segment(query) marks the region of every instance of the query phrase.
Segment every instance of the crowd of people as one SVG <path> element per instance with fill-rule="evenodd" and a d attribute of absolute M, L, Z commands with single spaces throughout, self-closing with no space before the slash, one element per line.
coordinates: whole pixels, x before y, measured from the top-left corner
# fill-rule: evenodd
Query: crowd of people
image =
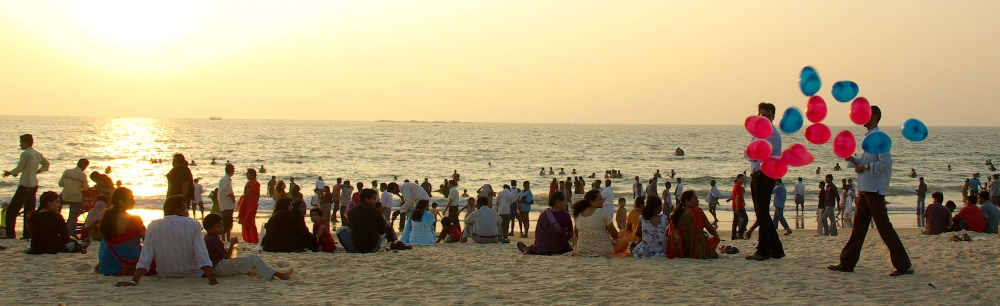
<path fill-rule="evenodd" d="M 169 174 L 163 219 L 151 221 L 147 228 L 140 217 L 128 213 L 136 203 L 129 187 L 115 186 L 106 174 L 91 172 L 92 188 L 86 179 L 87 159 L 82 159 L 58 180 L 63 192 L 42 192 L 38 211 L 34 209 L 38 172 L 48 171 L 49 161 L 32 148 L 32 135 L 22 135 L 19 166 L 3 176 L 20 176 L 19 185 L 4 217 L 7 238 L 15 238 L 15 219 L 25 209 L 22 239 L 31 239 L 29 254 L 86 252 L 92 241 L 99 241 L 98 262 L 93 271 L 105 275 L 134 277 L 116 284 L 120 286 L 135 286 L 145 274 L 166 277 L 205 277 L 214 285 L 218 276 L 255 275 L 268 279 L 289 279 L 293 270 L 278 271 L 256 255 L 233 257 L 240 238 L 231 234 L 235 223 L 241 224 L 242 241 L 255 244 L 264 252 L 339 252 L 366 253 L 412 249 L 412 245 L 430 246 L 439 243 L 510 243 L 516 225 L 520 238 L 529 238 L 532 229 L 528 215 L 536 197 L 529 181 L 512 181 L 495 190 L 487 183 L 463 204 L 457 188 L 461 177 L 456 170 L 438 189 L 447 200 L 442 208 L 431 202 L 432 185 L 426 177 L 421 183 L 404 179 L 403 183 L 372 181 L 370 185 L 338 178 L 331 187 L 320 176 L 308 202 L 294 178 L 287 183 L 272 176 L 265 193 L 276 201 L 272 212 L 259 233 L 256 218 L 262 187 L 253 168 L 245 170 L 247 182 L 239 199 L 231 183 L 236 167 L 227 161 L 217 189 L 210 192 L 213 207 L 205 214 L 202 188 L 182 154 L 175 154 Z M 714 180 L 709 183 L 707 215 L 694 190 L 685 189 L 682 179 L 669 172 L 677 186 L 666 180 L 661 193 L 659 169 L 650 179 L 635 178 L 631 210 L 626 208 L 628 200 L 616 197 L 611 179 L 595 180 L 588 191 L 584 177 L 568 177 L 563 181 L 554 178 L 549 185 L 547 205 L 535 221 L 533 243 L 517 242 L 521 254 L 651 258 L 657 257 L 706 259 L 719 258 L 721 238 L 717 230 L 716 208 L 722 198 L 731 203 L 734 214 L 731 240 L 750 239 L 755 228 L 759 227 L 757 249 L 745 259 L 760 261 L 784 257 L 785 251 L 776 230 L 779 224 L 791 235 L 783 214 L 788 193 L 781 179 L 766 176 L 759 160 L 750 160 L 750 174 L 736 174 L 731 192 L 719 191 Z M 838 235 L 838 227 L 851 230 L 851 234 L 838 263 L 827 268 L 848 273 L 855 268 L 869 225 L 875 223 L 891 254 L 894 276 L 912 273 L 909 259 L 888 219 L 884 199 L 892 169 L 891 154 L 865 154 L 844 159 L 859 177 L 857 186 L 852 179 L 842 179 L 838 189 L 831 173 L 818 186 L 817 235 Z M 960 230 L 996 233 L 1000 222 L 1000 211 L 996 206 L 996 175 L 983 187 L 975 174 L 962 194 L 966 206 L 952 217 L 955 203 L 944 204 L 942 192 L 932 192 L 932 203 L 923 210 L 923 198 L 928 189 L 921 178 L 917 188 L 918 208 L 925 235 Z M 792 190 L 797 215 L 807 195 L 800 177 Z M 748 183 L 757 222 L 747 230 L 746 187 Z M 79 232 L 78 221 L 86 193 L 96 198 Z M 781 136 L 776 130 L 767 140 L 774 149 L 771 156 L 780 156 Z M 757 113 L 773 121 L 775 106 L 761 102 Z M 875 132 L 882 112 L 874 106 L 872 118 L 864 127 Z M 605 177 L 621 177 L 619 170 L 608 170 Z M 62 205 L 70 206 L 68 219 L 62 217 Z M 202 215 L 200 223 L 196 213 L 200 208 Z"/>

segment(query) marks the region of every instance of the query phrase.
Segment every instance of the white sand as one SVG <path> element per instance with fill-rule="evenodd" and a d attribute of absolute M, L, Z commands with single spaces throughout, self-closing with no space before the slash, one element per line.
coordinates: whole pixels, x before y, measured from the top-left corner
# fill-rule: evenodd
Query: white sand
<path fill-rule="evenodd" d="M 291 280 L 269 282 L 245 276 L 220 278 L 220 285 L 209 286 L 206 279 L 163 279 L 145 276 L 138 287 L 115 288 L 113 284 L 130 278 L 101 276 L 92 272 L 98 247 L 95 243 L 89 254 L 25 255 L 26 241 L 0 240 L 8 249 L 0 252 L 0 287 L 4 288 L 0 305 L 65 303 L 69 305 L 118 304 L 157 305 L 161 304 L 220 305 L 262 304 L 357 305 L 414 303 L 419 304 L 611 304 L 615 305 L 664 303 L 744 305 L 770 303 L 811 304 L 994 304 L 999 301 L 1000 241 L 997 235 L 973 234 L 986 240 L 969 242 L 948 242 L 950 235 L 922 236 L 914 229 L 902 229 L 901 234 L 917 273 L 899 277 L 886 276 L 892 270 L 887 251 L 874 230 L 870 230 L 864 252 L 855 273 L 831 272 L 824 267 L 835 262 L 849 234 L 833 237 L 812 237 L 809 229 L 783 238 L 787 258 L 758 262 L 742 259 L 753 250 L 756 239 L 722 243 L 738 246 L 743 253 L 712 260 L 671 259 L 615 259 L 518 255 L 515 245 L 444 244 L 395 253 L 365 254 L 328 253 L 258 254 L 280 270 L 296 268 Z"/>

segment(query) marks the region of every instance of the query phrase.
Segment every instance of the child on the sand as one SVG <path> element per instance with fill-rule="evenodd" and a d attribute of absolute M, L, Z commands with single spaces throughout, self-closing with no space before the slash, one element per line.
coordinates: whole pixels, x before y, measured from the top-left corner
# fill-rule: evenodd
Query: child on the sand
<path fill-rule="evenodd" d="M 292 275 L 293 268 L 286 272 L 279 272 L 269 265 L 256 255 L 250 255 L 243 257 L 231 258 L 234 249 L 238 242 L 238 238 L 233 237 L 229 240 L 231 244 L 228 251 L 224 246 L 220 236 L 225 230 L 222 223 L 222 217 L 218 214 L 210 214 L 203 219 L 203 225 L 207 232 L 207 234 L 204 239 L 208 250 L 209 256 L 213 264 L 213 270 L 216 276 L 233 276 L 241 274 L 251 275 L 258 275 L 267 280 L 271 280 L 275 278 L 286 280 Z"/>
<path fill-rule="evenodd" d="M 616 224 L 620 230 L 625 228 L 626 224 L 627 216 L 628 212 L 625 207 L 626 203 L 625 198 L 619 198 L 618 201 L 619 206 L 616 212 L 615 218 Z"/>
<path fill-rule="evenodd" d="M 435 243 L 439 243 L 443 241 L 446 243 L 452 243 L 459 242 L 462 235 L 462 231 L 457 225 L 452 222 L 450 218 L 444 216 L 441 220 L 442 229 Z"/>
<path fill-rule="evenodd" d="M 325 222 L 323 210 L 319 208 L 314 208 L 310 210 L 310 217 L 313 223 L 313 233 L 317 240 L 317 244 L 322 252 L 335 252 L 337 248 L 336 243 L 332 235 L 327 222 Z"/>

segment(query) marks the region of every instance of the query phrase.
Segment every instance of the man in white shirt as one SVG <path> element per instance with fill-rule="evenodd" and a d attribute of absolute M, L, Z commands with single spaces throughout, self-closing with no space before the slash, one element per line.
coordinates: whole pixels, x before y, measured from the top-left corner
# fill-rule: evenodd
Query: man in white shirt
<path fill-rule="evenodd" d="M 17 166 L 10 171 L 4 171 L 3 178 L 13 175 L 15 177 L 20 176 L 19 183 L 14 195 L 11 199 L 8 208 L 5 221 L 6 227 L 6 238 L 15 239 L 15 230 L 16 217 L 21 213 L 21 209 L 24 208 L 24 214 L 22 226 L 22 239 L 26 240 L 31 238 L 30 232 L 28 231 L 27 224 L 28 215 L 35 210 L 38 184 L 37 175 L 49 170 L 49 163 L 43 155 L 33 149 L 33 136 L 29 134 L 20 135 L 20 147 L 23 151 L 20 156 Z"/>
<path fill-rule="evenodd" d="M 501 237 L 500 233 L 501 227 L 501 217 L 496 211 L 489 207 L 490 204 L 488 200 L 480 196 L 477 201 L 478 209 L 467 216 L 465 220 L 466 226 L 466 231 L 463 235 L 462 242 L 466 242 L 469 238 L 478 243 L 495 243 L 500 242 Z"/>
<path fill-rule="evenodd" d="M 457 188 L 457 182 L 453 180 L 449 180 L 448 201 L 444 210 L 446 215 L 454 224 L 458 223 L 459 214 L 458 214 L 460 202 L 460 195 Z"/>
<path fill-rule="evenodd" d="M 641 187 L 640 180 L 639 176 L 635 176 L 634 181 L 632 185 L 633 196 L 636 197 L 640 197 L 644 191 L 645 190 L 641 190 Z"/>
<path fill-rule="evenodd" d="M 605 188 L 601 190 L 601 195 L 604 200 L 603 206 L 604 210 L 608 213 L 608 216 L 615 216 L 615 204 L 614 206 L 615 197 L 614 192 L 611 186 L 611 179 L 607 179 L 605 182 Z"/>
<path fill-rule="evenodd" d="M 658 194 L 657 187 L 657 180 L 654 178 L 648 180 L 648 184 L 647 184 L 645 192 L 645 196 L 650 197 L 655 196 Z"/>
<path fill-rule="evenodd" d="M 516 201 L 517 195 L 512 192 L 509 185 L 505 184 L 502 191 L 497 196 L 495 205 L 493 206 L 501 218 L 502 225 L 501 227 L 502 231 L 501 235 L 502 237 L 502 241 L 508 241 L 508 233 L 510 221 L 510 203 Z"/>
<path fill-rule="evenodd" d="M 665 188 L 662 193 L 661 198 L 664 206 L 667 210 L 664 211 L 672 211 L 673 207 L 673 202 L 674 198 L 672 194 L 670 189 L 672 184 L 668 181 L 666 181 L 664 186 Z"/>
<path fill-rule="evenodd" d="M 798 181 L 795 186 L 794 191 L 794 202 L 796 206 L 796 215 L 799 215 L 799 208 L 801 208 L 804 215 L 804 205 L 805 187 L 802 181 L 802 177 L 798 177 Z"/>
<path fill-rule="evenodd" d="M 380 188 L 382 189 L 381 194 L 378 199 L 381 205 L 381 211 L 387 222 L 390 220 L 392 206 L 393 204 L 393 194 L 389 190 L 390 185 L 395 187 L 396 183 L 391 183 L 384 188 Z"/>
<path fill-rule="evenodd" d="M 231 178 L 234 173 L 234 166 L 228 163 L 225 167 L 225 175 L 220 179 L 219 186 L 219 190 L 217 195 L 220 203 L 219 207 L 223 218 L 223 223 L 225 230 L 223 238 L 226 242 L 230 239 L 230 235 L 233 224 L 233 212 L 235 208 L 235 194 L 233 190 Z"/>
<path fill-rule="evenodd" d="M 392 193 L 400 196 L 403 203 L 396 212 L 405 216 L 413 209 L 418 201 L 423 200 L 430 200 L 429 196 L 421 186 L 413 182 L 404 182 L 403 184 L 395 188 L 395 191 L 391 183 L 388 190 Z M 403 231 L 405 227 L 405 217 L 400 218 L 399 226 L 399 230 Z"/>
<path fill-rule="evenodd" d="M 201 178 L 197 178 L 193 180 L 194 184 L 193 190 L 194 194 L 194 198 L 192 202 L 191 209 L 194 210 L 196 206 L 200 209 L 202 217 L 203 219 L 205 215 L 203 196 L 202 197 L 203 191 L 203 186 L 199 184 Z M 193 211 L 191 216 L 197 216 Z"/>
<path fill-rule="evenodd" d="M 706 198 L 706 200 L 709 204 L 709 211 L 713 216 L 714 220 L 713 225 L 717 226 L 718 221 L 716 211 L 716 209 L 719 203 L 719 199 L 729 197 L 732 195 L 726 192 L 719 191 L 716 185 L 716 181 L 711 179 L 710 184 L 710 189 L 709 193 Z"/>
<path fill-rule="evenodd" d="M 316 184 L 316 190 L 324 190 L 325 188 L 325 183 L 322 177 L 320 176 L 319 176 L 315 184 Z M 376 184 L 375 186 L 377 186 Z"/>
<path fill-rule="evenodd" d="M 676 178 L 677 184 L 677 186 L 674 192 L 674 196 L 676 201 L 679 203 L 680 201 L 680 197 L 682 194 L 684 190 L 684 185 L 683 187 L 682 179 L 679 177 Z"/>
<path fill-rule="evenodd" d="M 65 170 L 58 183 L 63 189 L 60 195 L 62 204 L 69 206 L 69 215 L 66 221 L 68 232 L 71 236 L 75 236 L 77 222 L 83 202 L 83 191 L 89 190 L 88 178 L 84 172 L 90 163 L 87 159 L 80 159 L 76 168 Z"/>
<path fill-rule="evenodd" d="M 141 278 L 149 268 L 155 258 L 158 277 L 180 277 L 199 278 L 203 276 L 207 277 L 210 285 L 218 284 L 204 239 L 201 233 L 202 226 L 195 219 L 188 218 L 187 201 L 183 196 L 176 195 L 168 198 L 165 202 L 163 207 L 165 218 L 152 221 L 147 228 L 142 249 L 136 267 L 135 274 L 130 282 L 118 282 L 116 286 L 136 286 Z"/>

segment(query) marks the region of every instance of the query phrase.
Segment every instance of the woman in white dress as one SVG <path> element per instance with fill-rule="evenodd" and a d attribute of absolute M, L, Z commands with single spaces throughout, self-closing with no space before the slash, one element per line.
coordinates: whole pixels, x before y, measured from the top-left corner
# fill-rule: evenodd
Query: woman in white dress
<path fill-rule="evenodd" d="M 575 227 L 574 229 L 577 239 L 573 255 L 603 257 L 610 258 L 614 253 L 613 244 L 618 244 L 618 233 L 613 223 L 613 219 L 603 208 L 603 204 L 604 200 L 601 196 L 599 191 L 595 190 L 591 190 L 585 194 L 584 199 L 573 204 L 573 215 Z"/>

